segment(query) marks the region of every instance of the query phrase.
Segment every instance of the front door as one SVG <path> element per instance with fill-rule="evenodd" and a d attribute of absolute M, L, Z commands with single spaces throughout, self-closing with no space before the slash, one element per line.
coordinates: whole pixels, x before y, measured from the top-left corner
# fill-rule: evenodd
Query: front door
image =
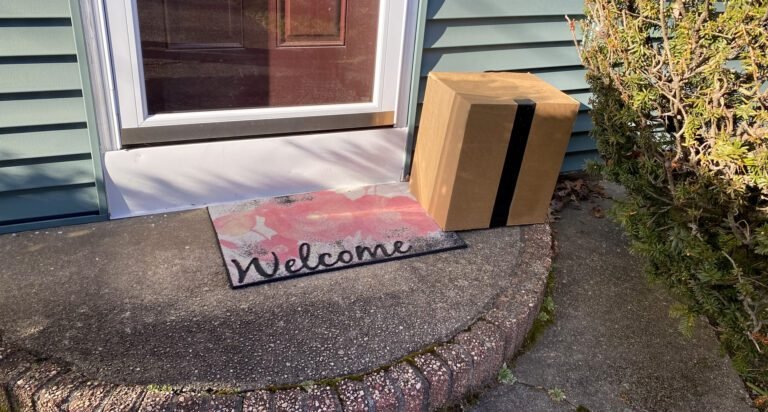
<path fill-rule="evenodd" d="M 374 96 L 379 10 L 379 0 L 137 0 L 137 8 L 147 115 L 192 111 L 346 104 L 371 102 Z"/>
<path fill-rule="evenodd" d="M 114 78 L 119 148 L 139 146 L 249 137 L 322 133 L 397 126 L 405 126 L 413 40 L 405 26 L 416 9 L 416 0 L 109 0 L 104 2 Z M 98 5 L 103 0 L 87 0 Z"/>

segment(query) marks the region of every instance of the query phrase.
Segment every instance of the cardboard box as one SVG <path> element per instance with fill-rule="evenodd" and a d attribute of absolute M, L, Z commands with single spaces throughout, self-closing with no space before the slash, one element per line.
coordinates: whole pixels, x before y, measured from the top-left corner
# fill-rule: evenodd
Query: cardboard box
<path fill-rule="evenodd" d="M 444 230 L 461 230 L 545 222 L 549 205 L 580 103 L 533 75 L 517 73 L 430 73 L 428 81 L 410 179 L 410 189 L 419 202 Z"/>

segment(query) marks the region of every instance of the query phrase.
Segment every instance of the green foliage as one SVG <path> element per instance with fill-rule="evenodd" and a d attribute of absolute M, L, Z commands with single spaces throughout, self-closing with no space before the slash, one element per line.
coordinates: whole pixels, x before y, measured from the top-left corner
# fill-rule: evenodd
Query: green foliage
<path fill-rule="evenodd" d="M 555 303 L 552 296 L 554 285 L 554 266 L 550 271 L 547 278 L 547 283 L 545 291 L 545 297 L 539 312 L 535 320 L 533 325 L 526 336 L 523 346 L 523 351 L 524 351 L 531 347 L 537 340 L 548 326 L 554 322 L 555 312 Z"/>
<path fill-rule="evenodd" d="M 705 315 L 716 328 L 725 349 L 730 353 L 740 373 L 757 387 L 768 388 L 768 85 L 768 1 L 728 0 L 719 11 L 711 1 L 587 0 L 587 15 L 581 26 L 585 37 L 579 47 L 593 93 L 594 136 L 605 163 L 590 166 L 627 188 L 628 196 L 612 213 L 632 238 L 634 251 L 647 257 L 649 274 L 669 285 L 685 305 L 672 308 L 671 313 L 681 321 L 681 331 L 690 331 L 696 316 Z"/>
<path fill-rule="evenodd" d="M 547 390 L 547 393 L 551 399 L 557 402 L 561 402 L 565 400 L 566 396 L 563 390 L 557 387 Z"/>
<path fill-rule="evenodd" d="M 223 388 L 217 388 L 210 391 L 212 394 L 219 395 L 236 395 L 242 392 L 239 388 L 225 387 Z"/>
<path fill-rule="evenodd" d="M 669 311 L 670 317 L 675 318 L 679 320 L 678 329 L 684 335 L 689 338 L 693 337 L 694 325 L 695 327 L 696 314 L 692 313 L 687 305 L 679 304 L 680 303 L 671 305 Z"/>
<path fill-rule="evenodd" d="M 497 379 L 499 383 L 507 385 L 513 385 L 517 382 L 517 378 L 513 374 L 511 370 L 508 367 L 506 363 L 504 363 L 498 373 Z"/>
<path fill-rule="evenodd" d="M 537 320 L 541 321 L 545 325 L 550 323 L 554 319 L 555 305 L 552 297 L 548 295 L 544 299 L 541 310 L 537 316 Z"/>
<path fill-rule="evenodd" d="M 300 383 L 299 385 L 305 392 L 309 392 L 310 389 L 316 384 L 315 382 L 311 380 L 307 380 Z"/>

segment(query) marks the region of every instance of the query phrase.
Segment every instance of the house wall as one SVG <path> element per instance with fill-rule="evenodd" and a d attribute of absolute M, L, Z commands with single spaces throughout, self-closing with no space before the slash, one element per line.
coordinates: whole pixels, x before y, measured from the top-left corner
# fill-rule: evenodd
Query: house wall
<path fill-rule="evenodd" d="M 585 160 L 597 158 L 595 145 L 589 134 L 592 127 L 588 104 L 590 93 L 584 77 L 585 71 L 580 62 L 565 16 L 578 17 L 583 14 L 583 0 L 554 0 L 540 1 L 518 0 L 423 0 L 419 14 L 420 24 L 418 38 L 416 62 L 417 76 L 413 82 L 414 92 L 411 109 L 411 136 L 418 123 L 426 85 L 426 77 L 430 71 L 507 71 L 532 72 L 582 103 L 561 172 L 569 172 L 583 169 Z"/>
<path fill-rule="evenodd" d="M 0 233 L 103 219 L 107 216 L 106 197 L 103 189 L 101 160 L 81 21 L 79 0 L 0 0 Z M 591 127 L 587 106 L 589 91 L 563 15 L 578 16 L 582 11 L 582 0 L 551 0 L 544 2 L 517 0 L 424 0 L 419 3 L 417 45 L 409 126 L 412 135 L 424 94 L 426 74 L 432 71 L 471 71 L 504 70 L 534 72 L 583 103 L 563 167 L 563 172 L 581 169 L 585 159 L 595 157 L 594 144 L 588 134 Z M 116 216 L 127 216 L 159 209 L 130 203 L 121 192 L 111 194 Z M 126 170 L 122 177 L 133 180 L 137 172 L 135 160 L 146 153 L 137 150 L 111 162 Z M 190 188 L 190 196 L 164 208 L 170 210 L 208 202 Z M 353 148 L 343 139 L 334 144 L 340 156 L 366 144 L 350 135 Z M 387 180 L 395 179 L 403 152 L 401 148 L 387 165 Z M 225 143 L 240 152 L 240 145 L 256 141 Z M 353 176 L 356 172 L 348 167 L 339 176 Z M 404 142 L 396 134 L 386 142 Z M 189 188 L 186 180 L 174 186 Z M 153 155 L 163 151 L 142 149 Z"/>
<path fill-rule="evenodd" d="M 0 233 L 52 225 L 91 221 L 106 218 L 106 204 L 101 183 L 101 170 L 97 140 L 92 128 L 94 121 L 79 15 L 76 0 L 1 0 L 0 5 Z"/>

